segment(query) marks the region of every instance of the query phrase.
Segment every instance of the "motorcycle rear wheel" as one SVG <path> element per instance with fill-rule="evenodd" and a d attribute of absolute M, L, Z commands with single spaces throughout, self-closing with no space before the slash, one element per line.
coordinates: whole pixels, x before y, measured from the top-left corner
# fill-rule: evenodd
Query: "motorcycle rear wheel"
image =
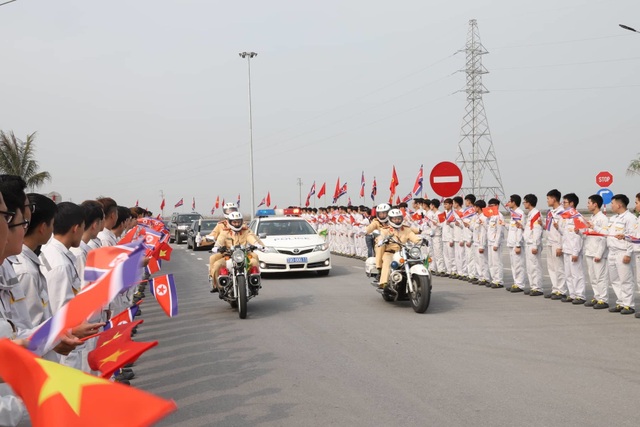
<path fill-rule="evenodd" d="M 416 313 L 423 313 L 427 310 L 430 303 L 431 293 L 431 289 L 430 276 L 413 275 L 411 279 L 413 284 L 414 292 L 409 295 L 412 307 Z"/>
<path fill-rule="evenodd" d="M 238 311 L 240 319 L 245 319 L 247 315 L 247 289 L 246 280 L 244 276 L 240 275 L 236 277 L 238 290 L 237 300 L 238 304 Z"/>

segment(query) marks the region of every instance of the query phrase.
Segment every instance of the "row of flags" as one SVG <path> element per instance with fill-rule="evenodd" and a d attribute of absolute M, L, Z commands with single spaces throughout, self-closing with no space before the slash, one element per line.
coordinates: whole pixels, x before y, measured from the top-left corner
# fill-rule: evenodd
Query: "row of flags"
<path fill-rule="evenodd" d="M 225 203 L 225 199 L 222 199 L 222 205 L 220 202 L 220 196 L 218 195 L 211 209 L 211 214 L 214 214 L 216 210 L 220 208 L 221 204 L 223 207 Z M 184 205 L 184 198 L 181 198 L 174 206 L 175 209 Z M 192 211 L 196 211 L 196 202 L 195 197 L 193 197 L 191 207 Z M 163 211 L 165 206 L 166 206 L 166 202 L 164 197 L 160 205 L 160 210 Z M 237 197 L 236 205 L 240 208 L 241 199 L 241 195 L 239 193 Z"/>
<path fill-rule="evenodd" d="M 151 218 L 143 218 L 115 246 L 98 248 L 88 253 L 84 278 L 89 284 L 33 333 L 26 349 L 6 339 L 0 340 L 0 375 L 22 399 L 26 406 L 33 426 L 55 426 L 86 425 L 96 426 L 117 425 L 149 426 L 177 409 L 175 403 L 131 387 L 108 381 L 112 375 L 126 364 L 137 360 L 143 353 L 156 346 L 158 341 L 140 342 L 131 340 L 131 330 L 143 321 L 133 321 L 141 300 L 136 304 L 113 316 L 102 332 L 83 339 L 97 338 L 96 348 L 88 354 L 89 367 L 101 373 L 98 377 L 37 357 L 52 348 L 62 334 L 79 324 L 114 299 L 116 295 L 140 283 L 142 272 L 140 267 L 143 257 L 149 258 L 148 273 L 159 272 L 162 260 L 171 260 L 171 248 L 168 244 L 169 233 L 162 221 Z M 151 292 L 166 315 L 172 317 L 178 315 L 178 306 L 176 286 L 172 273 L 149 280 Z"/>
<path fill-rule="evenodd" d="M 408 202 L 415 197 L 423 197 L 423 165 L 421 165 L 412 190 L 407 195 L 402 198 L 398 195 L 396 190 L 399 185 L 399 181 L 395 167 L 393 166 L 390 185 L 390 190 L 389 203 L 394 205 L 394 196 L 396 205 L 402 202 Z M 347 183 L 340 184 L 340 179 L 338 176 L 333 196 L 332 203 L 335 204 L 342 196 L 346 195 L 348 190 Z M 305 207 L 309 207 L 311 198 L 316 194 L 316 182 L 314 181 L 306 198 Z M 364 171 L 362 171 L 361 178 L 359 196 L 365 198 L 365 190 L 366 184 Z M 372 186 L 370 196 L 374 203 L 378 190 L 376 177 L 373 177 Z M 319 199 L 326 194 L 326 182 L 324 182 L 317 194 L 317 198 Z M 349 206 L 351 201 L 349 197 Z"/>

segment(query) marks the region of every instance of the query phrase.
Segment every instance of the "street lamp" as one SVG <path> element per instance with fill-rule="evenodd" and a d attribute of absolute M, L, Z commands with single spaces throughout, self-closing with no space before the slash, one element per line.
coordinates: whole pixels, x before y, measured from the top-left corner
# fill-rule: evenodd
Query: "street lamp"
<path fill-rule="evenodd" d="M 251 190 L 251 219 L 253 219 L 255 211 L 255 196 L 254 179 L 253 156 L 253 149 L 252 126 L 252 112 L 251 89 L 251 70 L 250 65 L 251 59 L 258 55 L 254 52 L 241 52 L 239 55 L 242 59 L 247 58 L 248 70 L 248 85 L 249 107 L 249 119 L 250 141 L 250 168 Z"/>
<path fill-rule="evenodd" d="M 628 30 L 636 33 L 640 33 L 640 31 L 637 30 L 633 28 L 623 24 L 619 24 L 620 27 L 626 30 Z"/>

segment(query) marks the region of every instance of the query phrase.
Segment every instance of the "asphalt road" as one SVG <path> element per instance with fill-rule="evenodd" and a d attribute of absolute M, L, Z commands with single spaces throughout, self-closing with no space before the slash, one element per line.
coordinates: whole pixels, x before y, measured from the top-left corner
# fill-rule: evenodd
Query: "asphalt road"
<path fill-rule="evenodd" d="M 365 278 L 362 261 L 335 256 L 330 276 L 300 275 L 265 278 L 260 296 L 249 302 L 249 316 L 244 320 L 207 288 L 207 253 L 187 251 L 184 245 L 174 245 L 173 261 L 164 265 L 164 272 L 173 272 L 178 288 L 180 314 L 172 319 L 165 317 L 147 292 L 138 340 L 159 340 L 160 344 L 138 360 L 132 385 L 175 400 L 180 410 L 158 424 L 164 426 L 393 426 L 397 425 L 434 426 L 637 426 L 640 418 L 640 341 L 638 337 L 640 319 L 555 301 L 476 286 L 444 278 L 435 278 L 431 304 L 426 314 L 415 314 L 408 303 L 386 303 Z"/>

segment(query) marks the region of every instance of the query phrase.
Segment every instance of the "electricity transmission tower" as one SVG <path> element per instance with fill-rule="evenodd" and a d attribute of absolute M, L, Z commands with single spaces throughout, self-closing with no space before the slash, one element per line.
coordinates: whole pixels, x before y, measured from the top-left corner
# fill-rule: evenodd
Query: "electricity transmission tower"
<path fill-rule="evenodd" d="M 461 129 L 461 138 L 458 144 L 458 156 L 456 162 L 463 172 L 464 176 L 462 192 L 465 194 L 472 193 L 478 197 L 487 200 L 496 196 L 501 202 L 506 202 L 502 181 L 483 102 L 483 94 L 489 93 L 482 82 L 482 75 L 487 74 L 487 70 L 482 64 L 482 56 L 488 53 L 481 42 L 476 19 L 470 20 L 466 46 L 464 50 L 466 54 L 466 66 L 464 70 L 466 74 L 466 85 L 467 103 Z"/>

